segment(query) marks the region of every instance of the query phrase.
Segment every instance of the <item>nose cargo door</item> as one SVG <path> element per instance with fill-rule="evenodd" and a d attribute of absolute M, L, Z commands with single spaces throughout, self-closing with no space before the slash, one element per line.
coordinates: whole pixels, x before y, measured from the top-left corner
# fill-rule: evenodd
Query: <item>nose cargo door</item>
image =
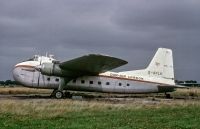
<path fill-rule="evenodd" d="M 32 86 L 37 87 L 41 87 L 46 86 L 47 81 L 46 83 L 45 80 L 44 74 L 43 76 L 40 72 L 36 71 L 34 72 L 33 73 L 32 82 Z"/>
<path fill-rule="evenodd" d="M 38 87 L 39 86 L 39 82 L 38 81 L 39 75 L 40 73 L 38 71 L 34 71 L 36 72 L 33 72 L 32 83 L 33 88 L 34 87 Z"/>
<path fill-rule="evenodd" d="M 20 82 L 24 85 L 28 86 L 32 86 L 33 76 L 33 70 L 29 68 L 24 67 L 20 68 L 16 68 L 20 70 L 17 71 L 19 72 L 18 75 L 20 79 Z"/>

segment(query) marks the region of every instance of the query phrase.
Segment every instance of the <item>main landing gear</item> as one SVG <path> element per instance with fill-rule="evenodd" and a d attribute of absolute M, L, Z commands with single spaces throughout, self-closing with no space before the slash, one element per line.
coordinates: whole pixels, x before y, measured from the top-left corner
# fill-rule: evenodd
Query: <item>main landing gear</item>
<path fill-rule="evenodd" d="M 64 91 L 64 92 L 54 89 L 53 93 L 52 91 L 51 97 L 58 99 L 67 98 L 72 98 L 72 94 L 70 92 Z"/>
<path fill-rule="evenodd" d="M 53 97 L 57 99 L 60 99 L 64 97 L 64 95 L 62 91 L 58 90 L 54 90 L 51 95 Z"/>
<path fill-rule="evenodd" d="M 60 99 L 63 97 L 63 93 L 61 91 L 54 89 L 51 95 L 51 97 L 55 98 Z"/>
<path fill-rule="evenodd" d="M 60 82 L 58 89 L 54 89 L 54 90 L 51 95 L 53 97 L 57 99 L 60 99 L 66 97 L 71 97 L 70 93 L 68 92 L 63 92 L 64 87 L 67 83 L 67 82 L 71 81 L 69 80 L 71 79 L 67 80 L 63 78 L 62 79 L 61 77 Z"/>

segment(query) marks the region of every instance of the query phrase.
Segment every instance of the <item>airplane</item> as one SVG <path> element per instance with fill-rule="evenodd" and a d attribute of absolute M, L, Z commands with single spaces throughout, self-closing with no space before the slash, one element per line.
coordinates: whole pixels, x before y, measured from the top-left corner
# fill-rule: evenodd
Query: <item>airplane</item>
<path fill-rule="evenodd" d="M 36 55 L 32 58 L 17 64 L 15 66 L 13 70 L 13 76 L 14 80 L 18 82 L 27 87 L 34 88 L 53 89 L 52 94 L 54 98 L 60 99 L 65 96 L 65 91 L 82 91 L 93 92 L 116 93 L 126 94 L 143 93 L 164 93 L 173 92 L 177 88 L 183 87 L 176 85 L 174 79 L 173 54 L 171 49 L 165 48 L 158 48 L 158 49 L 150 63 L 147 68 L 139 70 L 135 70 L 118 72 L 111 72 L 110 70 L 117 68 L 128 63 L 127 61 L 121 59 L 106 55 L 98 54 L 90 54 L 70 60 L 62 62 L 59 61 L 54 58 L 53 55 L 46 56 L 42 56 Z"/>

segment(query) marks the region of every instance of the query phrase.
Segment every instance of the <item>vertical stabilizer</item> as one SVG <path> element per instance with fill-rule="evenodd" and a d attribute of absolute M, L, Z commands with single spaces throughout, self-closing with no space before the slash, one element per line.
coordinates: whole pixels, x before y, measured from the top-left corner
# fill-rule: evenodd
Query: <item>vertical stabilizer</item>
<path fill-rule="evenodd" d="M 173 58 L 173 54 L 171 49 L 163 48 L 159 48 L 155 54 L 153 58 L 147 68 L 145 69 L 131 71 L 119 72 L 121 73 L 129 75 L 136 75 L 150 78 L 156 81 L 160 80 L 159 82 L 163 83 L 174 84 L 174 75 Z"/>
<path fill-rule="evenodd" d="M 174 75 L 173 60 L 173 56 L 172 51 L 171 49 L 163 48 L 159 48 L 153 58 L 149 65 L 146 69 L 148 71 L 148 75 L 154 77 L 162 77 L 162 78 L 174 80 Z"/>

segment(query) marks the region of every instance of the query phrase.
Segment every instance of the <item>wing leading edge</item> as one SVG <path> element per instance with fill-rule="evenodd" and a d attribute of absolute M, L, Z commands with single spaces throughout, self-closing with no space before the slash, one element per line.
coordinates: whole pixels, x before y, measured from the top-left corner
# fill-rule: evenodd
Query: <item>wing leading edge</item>
<path fill-rule="evenodd" d="M 101 73 L 114 69 L 123 65 L 127 64 L 128 62 L 121 59 L 120 59 L 113 57 L 104 55 L 90 54 L 88 55 L 77 58 L 64 62 L 59 65 L 61 69 L 69 71 L 68 70 L 75 72 L 80 76 L 85 75 L 99 75 L 97 74 Z"/>

